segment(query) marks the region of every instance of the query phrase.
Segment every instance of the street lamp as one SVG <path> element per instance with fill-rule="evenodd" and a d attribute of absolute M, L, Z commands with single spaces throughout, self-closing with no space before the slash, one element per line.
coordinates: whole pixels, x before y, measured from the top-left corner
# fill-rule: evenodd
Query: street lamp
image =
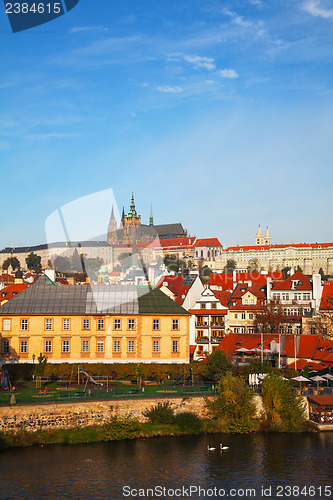
<path fill-rule="evenodd" d="M 36 355 L 34 354 L 32 354 L 32 357 L 33 363 L 34 365 Z"/>

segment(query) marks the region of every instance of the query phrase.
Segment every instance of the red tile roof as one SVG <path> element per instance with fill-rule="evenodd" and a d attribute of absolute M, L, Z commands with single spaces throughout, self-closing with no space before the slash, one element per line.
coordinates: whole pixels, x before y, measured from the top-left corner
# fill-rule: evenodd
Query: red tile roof
<path fill-rule="evenodd" d="M 273 280 L 283 280 L 283 273 L 278 272 L 272 273 L 268 273 L 267 275 L 263 275 L 258 272 L 249 272 L 245 273 L 236 273 L 236 282 L 243 282 L 243 283 L 251 281 L 253 283 L 261 283 L 266 284 L 268 276 Z M 222 287 L 223 290 L 233 290 L 233 273 L 211 273 L 210 278 L 210 285 Z"/>
<path fill-rule="evenodd" d="M 5 273 L 0 276 L 0 282 L 7 283 L 13 283 L 15 278 L 11 275 L 7 273 Z"/>
<path fill-rule="evenodd" d="M 212 290 L 215 296 L 220 302 L 223 306 L 228 307 L 230 299 L 231 293 L 228 291 L 224 291 Z"/>
<path fill-rule="evenodd" d="M 213 247 L 211 246 L 218 247 L 223 247 L 218 239 L 219 238 L 206 238 L 202 239 L 196 239 L 194 245 L 194 247 Z"/>
<path fill-rule="evenodd" d="M 225 250 L 230 252 L 235 251 L 241 251 L 256 250 L 260 251 L 262 249 L 267 250 L 271 249 L 296 248 L 310 248 L 314 249 L 323 248 L 328 248 L 333 247 L 333 243 L 305 243 L 303 244 L 286 244 L 264 245 L 245 245 L 229 247 Z"/>
<path fill-rule="evenodd" d="M 333 309 L 333 282 L 324 282 L 320 306 L 320 309 L 325 310 L 329 309 Z"/>
<path fill-rule="evenodd" d="M 279 282 L 277 281 L 273 283 L 273 287 L 272 289 L 274 293 L 274 291 L 283 290 L 292 290 L 292 282 L 294 281 L 298 281 L 299 283 L 296 290 L 295 291 L 303 290 L 307 290 L 311 291 L 312 289 L 312 284 L 310 279 L 302 273 L 301 272 L 297 272 L 283 281 Z"/>
<path fill-rule="evenodd" d="M 182 283 L 186 277 L 185 275 L 171 275 L 167 276 L 163 276 L 157 284 L 157 288 L 162 288 L 162 286 L 166 286 L 175 296 L 175 301 L 180 305 L 182 305 L 185 299 L 188 292 L 192 285 L 182 285 Z M 166 283 L 166 285 L 163 284 Z"/>
<path fill-rule="evenodd" d="M 5 301 L 9 300 L 26 289 L 30 285 L 23 283 L 18 283 L 16 284 L 11 284 L 0 290 L 0 304 Z"/>

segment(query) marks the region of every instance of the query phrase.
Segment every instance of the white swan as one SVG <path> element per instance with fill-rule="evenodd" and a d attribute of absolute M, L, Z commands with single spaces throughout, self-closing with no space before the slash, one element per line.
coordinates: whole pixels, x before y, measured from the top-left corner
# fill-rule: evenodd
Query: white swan
<path fill-rule="evenodd" d="M 221 443 L 220 446 L 220 450 L 227 450 L 230 448 L 227 446 L 223 446 Z"/>
<path fill-rule="evenodd" d="M 213 447 L 209 447 L 207 444 L 207 450 L 209 451 L 213 451 L 217 448 Z"/>

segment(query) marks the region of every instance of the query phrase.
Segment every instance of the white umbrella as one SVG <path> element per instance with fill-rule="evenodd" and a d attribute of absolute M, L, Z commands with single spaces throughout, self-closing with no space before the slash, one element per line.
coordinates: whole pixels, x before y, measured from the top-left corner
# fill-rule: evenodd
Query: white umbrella
<path fill-rule="evenodd" d="M 310 377 L 312 378 L 310 379 L 316 382 L 317 382 L 317 391 L 319 388 L 319 382 L 325 381 L 326 379 L 318 375 L 314 377 Z"/>
<path fill-rule="evenodd" d="M 310 382 L 310 380 L 302 376 L 296 376 L 298 377 L 293 377 L 292 380 L 295 380 L 300 382 L 300 388 L 301 386 L 301 382 Z"/>
<path fill-rule="evenodd" d="M 242 352 L 249 352 L 249 350 L 245 348 L 244 349 L 243 347 L 238 349 L 235 351 Z"/>
<path fill-rule="evenodd" d="M 333 375 L 332 375 L 328 373 L 323 375 L 322 376 L 322 377 L 327 379 L 329 380 L 333 380 Z"/>

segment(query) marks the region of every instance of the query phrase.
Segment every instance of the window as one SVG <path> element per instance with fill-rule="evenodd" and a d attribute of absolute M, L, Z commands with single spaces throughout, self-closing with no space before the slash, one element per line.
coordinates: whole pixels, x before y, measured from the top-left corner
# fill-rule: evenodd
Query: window
<path fill-rule="evenodd" d="M 11 330 L 11 319 L 3 319 L 3 330 L 7 330 L 5 331 Z"/>
<path fill-rule="evenodd" d="M 128 319 L 128 330 L 135 330 L 135 319 Z"/>
<path fill-rule="evenodd" d="M 179 320 L 177 319 L 173 319 L 172 322 L 172 330 L 179 330 Z"/>
<path fill-rule="evenodd" d="M 20 343 L 20 353 L 27 353 L 28 351 L 28 341 L 26 340 L 21 340 Z"/>
<path fill-rule="evenodd" d="M 160 326 L 160 320 L 158 319 L 153 319 L 153 330 L 159 330 Z"/>
<path fill-rule="evenodd" d="M 105 328 L 104 318 L 99 318 L 97 321 L 97 330 L 104 330 Z"/>
<path fill-rule="evenodd" d="M 62 326 L 63 330 L 70 330 L 70 319 L 68 318 L 63 318 L 62 322 Z"/>
<path fill-rule="evenodd" d="M 234 333 L 240 333 L 240 328 L 234 328 Z"/>
<path fill-rule="evenodd" d="M 121 330 L 121 319 L 114 319 L 114 330 Z"/>
<path fill-rule="evenodd" d="M 104 340 L 97 340 L 97 352 L 104 352 Z"/>
<path fill-rule="evenodd" d="M 159 352 L 159 340 L 153 340 L 153 352 Z"/>
<path fill-rule="evenodd" d="M 248 332 L 249 334 L 253 334 L 254 332 L 254 328 L 248 328 Z"/>
<path fill-rule="evenodd" d="M 10 342 L 7 340 L 3 340 L 2 343 L 2 351 L 4 354 L 8 354 L 10 351 Z"/>
<path fill-rule="evenodd" d="M 198 330 L 197 333 L 197 338 L 202 338 L 203 336 L 203 330 Z"/>
<path fill-rule="evenodd" d="M 82 325 L 82 329 L 85 330 L 90 330 L 90 319 L 88 318 L 83 318 Z"/>
<path fill-rule="evenodd" d="M 70 344 L 69 340 L 63 340 L 62 343 L 62 352 L 65 353 L 66 353 L 70 352 Z"/>
<path fill-rule="evenodd" d="M 216 303 L 212 303 L 211 306 L 212 309 L 216 309 L 217 305 Z"/>
<path fill-rule="evenodd" d="M 253 305 L 254 305 L 255 302 L 254 299 L 251 299 L 250 304 Z"/>
<path fill-rule="evenodd" d="M 89 340 L 82 340 L 82 353 L 86 353 L 89 352 Z"/>
<path fill-rule="evenodd" d="M 243 312 L 241 314 L 241 319 L 245 319 L 246 318 L 246 314 L 247 313 Z"/>
<path fill-rule="evenodd" d="M 128 352 L 135 352 L 135 341 L 133 340 L 128 340 Z"/>
<path fill-rule="evenodd" d="M 45 321 L 45 330 L 52 330 L 53 328 L 53 319 L 51 318 L 46 318 Z"/>
<path fill-rule="evenodd" d="M 121 352 L 121 341 L 119 340 L 114 340 L 113 346 L 114 348 L 114 352 Z"/>
<path fill-rule="evenodd" d="M 244 299 L 244 304 L 247 305 L 248 304 L 248 300 L 246 299 Z"/>
<path fill-rule="evenodd" d="M 172 352 L 174 353 L 179 352 L 179 341 L 177 340 L 173 340 L 172 343 Z"/>
<path fill-rule="evenodd" d="M 52 340 L 45 340 L 44 343 L 44 352 L 47 353 L 51 353 L 52 351 Z"/>
<path fill-rule="evenodd" d="M 21 319 L 21 330 L 28 330 L 28 319 Z"/>
<path fill-rule="evenodd" d="M 200 306 L 201 309 L 206 309 L 206 303 L 201 303 Z"/>
<path fill-rule="evenodd" d="M 238 314 L 236 312 L 234 315 L 235 320 L 236 319 L 238 318 Z"/>
<path fill-rule="evenodd" d="M 253 318 L 253 313 L 249 313 L 249 319 L 252 320 Z"/>
<path fill-rule="evenodd" d="M 317 334 L 316 333 L 316 328 L 315 327 L 311 327 L 310 329 L 310 333 L 313 335 Z"/>

